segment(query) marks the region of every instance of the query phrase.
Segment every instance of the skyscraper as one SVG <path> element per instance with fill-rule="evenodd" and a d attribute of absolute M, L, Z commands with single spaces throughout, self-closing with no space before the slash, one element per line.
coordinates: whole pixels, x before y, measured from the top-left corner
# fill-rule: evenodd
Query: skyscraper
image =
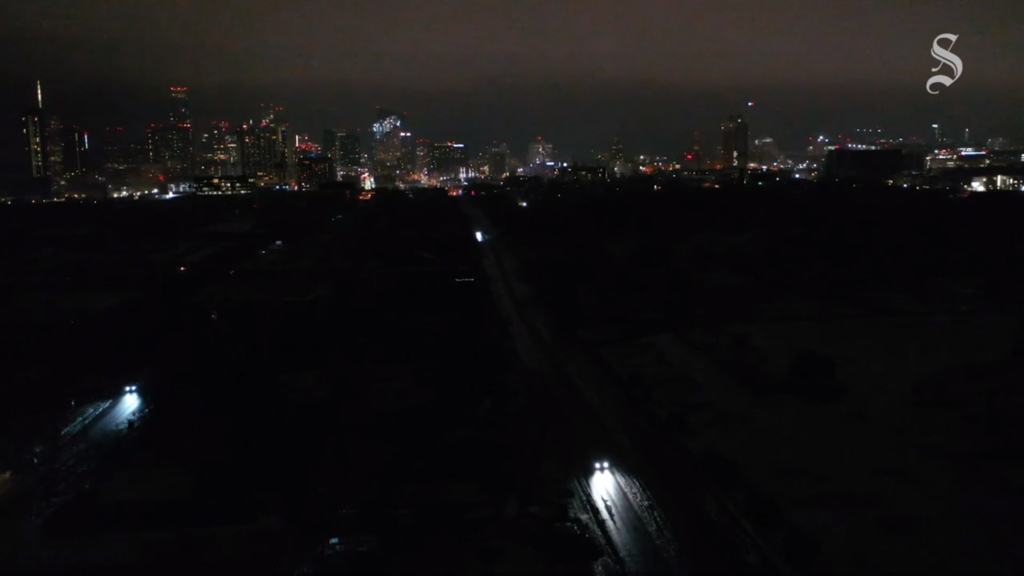
<path fill-rule="evenodd" d="M 539 137 L 528 145 L 527 158 L 527 163 L 530 174 L 536 176 L 542 176 L 546 177 L 553 174 L 553 170 L 549 164 L 554 162 L 554 148 L 553 144 L 549 143 Z"/>
<path fill-rule="evenodd" d="M 236 132 L 241 168 L 241 175 L 253 177 L 263 185 L 289 185 L 297 179 L 294 142 L 288 133 L 287 125 L 279 124 L 279 116 L 265 116 L 263 123 L 257 124 L 251 122 L 242 125 Z"/>
<path fill-rule="evenodd" d="M 76 126 L 64 126 L 62 129 L 62 156 L 64 164 L 64 171 L 67 176 L 75 176 L 82 175 L 85 171 L 88 161 L 89 145 L 88 134 L 80 128 Z"/>
<path fill-rule="evenodd" d="M 402 174 L 408 174 L 413 172 L 415 165 L 415 146 L 411 131 L 404 131 L 400 133 L 400 154 L 399 169 Z"/>
<path fill-rule="evenodd" d="M 29 174 L 43 192 L 50 193 L 61 191 L 63 182 L 63 146 L 62 129 L 59 119 L 54 115 L 44 113 L 41 82 L 37 81 L 37 106 L 27 112 L 22 118 Z"/>
<path fill-rule="evenodd" d="M 502 179 L 509 171 L 509 157 L 507 144 L 495 142 L 490 145 L 485 147 L 485 155 L 484 159 L 486 167 L 487 174 L 490 179 Z"/>
<path fill-rule="evenodd" d="M 421 176 L 428 174 L 431 164 L 431 158 L 432 144 L 430 140 L 426 139 L 418 139 L 415 145 L 415 153 L 414 172 Z"/>
<path fill-rule="evenodd" d="M 229 142 L 229 123 L 222 121 L 214 121 L 206 132 L 202 135 L 200 140 L 199 159 L 200 163 L 197 169 L 198 174 L 204 176 L 223 176 L 231 174 L 231 158 Z"/>
<path fill-rule="evenodd" d="M 553 161 L 554 149 L 553 144 L 549 143 L 539 137 L 528 145 L 527 162 L 531 165 L 546 165 L 547 162 Z"/>
<path fill-rule="evenodd" d="M 50 172 L 46 145 L 47 139 L 46 128 L 41 109 L 34 109 L 26 113 L 22 119 L 24 126 L 23 131 L 25 135 L 31 176 L 36 179 L 46 178 Z"/>
<path fill-rule="evenodd" d="M 627 172 L 625 151 L 623 142 L 618 138 L 614 138 L 611 143 L 607 161 L 609 173 L 615 176 L 624 176 Z"/>
<path fill-rule="evenodd" d="M 296 150 L 294 137 L 290 133 L 289 126 L 285 121 L 282 107 L 271 104 L 261 104 L 261 121 L 257 123 L 251 121 L 242 125 L 236 130 L 235 141 L 237 146 L 240 175 L 254 177 L 261 185 L 291 185 L 297 182 Z"/>
<path fill-rule="evenodd" d="M 102 174 L 109 179 L 120 179 L 126 176 L 130 169 L 137 167 L 131 145 L 127 138 L 123 127 L 107 127 L 105 133 L 103 143 Z"/>
<path fill-rule="evenodd" d="M 333 167 L 335 178 L 341 171 L 339 156 L 340 132 L 332 129 L 324 129 L 321 145 L 321 151 L 324 156 L 330 158 L 330 163 Z M 301 168 L 300 170 L 300 180 L 302 180 Z"/>
<path fill-rule="evenodd" d="M 729 117 L 722 125 L 722 135 L 721 160 L 723 169 L 742 180 L 745 176 L 749 158 L 748 151 L 749 137 L 748 139 L 749 129 L 748 125 L 741 115 L 735 115 Z"/>
<path fill-rule="evenodd" d="M 610 147 L 609 159 L 612 164 L 616 164 L 625 162 L 625 154 L 623 142 L 618 138 L 614 138 Z"/>
<path fill-rule="evenodd" d="M 187 87 L 170 87 L 170 105 L 169 122 L 164 131 L 166 135 L 165 141 L 167 149 L 161 155 L 166 168 L 166 175 L 173 179 L 190 179 L 194 174 L 195 151 L 192 119 L 190 111 Z"/>
<path fill-rule="evenodd" d="M 407 119 L 405 114 L 399 114 L 388 109 L 377 107 L 376 121 L 373 125 L 374 141 L 374 159 L 373 168 L 375 173 L 385 177 L 396 177 L 401 170 L 403 159 L 402 134 Z"/>
<path fill-rule="evenodd" d="M 337 135 L 337 164 L 340 173 L 347 174 L 357 174 L 362 167 L 362 148 L 361 137 L 358 131 L 344 131 Z"/>
<path fill-rule="evenodd" d="M 170 87 L 170 112 L 169 119 L 170 123 L 174 125 L 183 124 L 191 126 L 192 121 L 189 104 L 187 87 Z"/>
<path fill-rule="evenodd" d="M 770 166 L 778 160 L 780 154 L 778 146 L 772 137 L 763 137 L 754 140 L 752 160 L 755 164 L 762 166 Z"/>
<path fill-rule="evenodd" d="M 467 157 L 465 147 L 462 143 L 449 142 L 441 143 L 440 142 L 431 144 L 430 175 L 440 179 L 450 179 L 458 177 L 462 168 L 466 167 L 467 163 Z"/>
<path fill-rule="evenodd" d="M 339 138 L 339 131 L 330 129 L 325 129 L 322 136 L 321 149 L 322 153 L 336 159 L 338 150 Z"/>

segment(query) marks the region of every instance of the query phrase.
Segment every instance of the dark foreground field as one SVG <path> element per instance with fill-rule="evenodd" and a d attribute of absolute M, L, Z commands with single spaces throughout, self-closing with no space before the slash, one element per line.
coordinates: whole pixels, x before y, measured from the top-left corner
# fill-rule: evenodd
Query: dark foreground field
<path fill-rule="evenodd" d="M 486 280 L 479 273 L 479 253 L 472 231 L 458 207 L 449 200 L 354 206 L 313 196 L 279 201 L 268 215 L 250 205 L 203 208 L 217 213 L 197 241 L 180 256 L 165 257 L 171 269 L 144 274 L 117 313 L 96 312 L 96 333 L 78 336 L 90 346 L 119 341 L 120 353 L 80 354 L 92 363 L 65 370 L 69 381 L 53 386 L 52 403 L 71 395 L 100 397 L 117 394 L 125 383 L 136 382 L 148 410 L 134 431 L 90 447 L 87 471 L 73 476 L 77 486 L 56 486 L 75 496 L 46 517 L 17 555 L 23 566 L 149 568 L 250 567 L 289 570 L 322 557 L 330 538 L 364 543 L 366 550 L 334 555 L 332 561 L 364 563 L 383 569 L 460 571 L 512 564 L 534 571 L 561 565 L 587 566 L 597 558 L 586 550 L 585 538 L 557 524 L 568 519 L 563 490 L 568 479 L 544 467 L 552 459 L 551 430 L 535 412 Z M 106 244 L 105 270 L 118 269 L 114 245 L 136 246 L 129 235 Z M 148 261 L 190 239 L 180 237 L 135 258 Z M 47 395 L 34 388 L 29 392 L 10 391 L 11 397 L 45 404 Z M 243 248 L 202 256 L 205 247 L 222 243 Z M 58 377 L 25 365 L 41 385 Z"/>
<path fill-rule="evenodd" d="M 613 196 L 537 192 L 526 208 L 510 198 L 489 197 L 488 214 L 501 232 L 501 244 L 516 251 L 525 276 L 561 333 L 582 343 L 639 398 L 682 436 L 680 447 L 694 451 L 768 542 L 841 571 L 1010 569 L 1021 565 L 1015 544 L 1021 534 L 1012 519 L 1020 510 L 1014 481 L 1024 470 L 1016 445 L 1022 431 L 1017 418 L 1024 404 L 1017 382 L 1024 369 L 1020 355 L 1021 259 L 1024 243 L 1015 231 L 1024 208 L 1021 198 L 995 195 L 955 199 L 866 192 L 852 197 L 831 191 L 796 194 L 718 190 Z"/>

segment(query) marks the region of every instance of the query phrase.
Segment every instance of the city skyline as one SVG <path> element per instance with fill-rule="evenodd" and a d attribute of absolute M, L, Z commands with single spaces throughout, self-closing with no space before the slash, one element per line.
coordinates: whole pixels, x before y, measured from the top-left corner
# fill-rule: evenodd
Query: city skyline
<path fill-rule="evenodd" d="M 1015 112 L 1016 68 L 1024 59 L 1020 6 L 1005 2 L 986 3 L 984 11 L 947 1 L 914 6 L 863 1 L 828 7 L 808 2 L 777 2 L 756 11 L 692 2 L 650 2 L 634 11 L 594 1 L 586 4 L 424 7 L 396 1 L 389 7 L 356 5 L 341 12 L 334 5 L 311 2 L 299 6 L 271 1 L 164 7 L 159 23 L 145 6 L 106 6 L 101 20 L 85 3 L 55 2 L 40 6 L 3 6 L 0 24 L 8 51 L 25 56 L 5 63 L 4 134 L 17 129 L 16 118 L 36 98 L 34 83 L 41 78 L 48 92 L 46 104 L 94 133 L 112 125 L 141 130 L 163 103 L 166 86 L 189 85 L 197 126 L 220 119 L 234 124 L 258 115 L 258 103 L 272 100 L 287 106 L 295 130 L 315 135 L 330 127 L 367 128 L 368 110 L 377 105 L 393 105 L 417 118 L 414 135 L 462 141 L 473 147 L 497 139 L 516 144 L 542 134 L 568 153 L 583 154 L 614 136 L 650 153 L 671 155 L 688 146 L 692 132 L 706 134 L 750 100 L 759 103 L 750 117 L 752 136 L 770 135 L 786 150 L 812 135 L 879 125 L 896 134 L 923 134 L 932 123 L 988 137 L 1024 135 L 1024 121 Z M 936 96 L 924 90 L 935 63 L 928 53 L 934 37 L 947 32 L 960 35 L 954 51 L 964 62 L 963 77 Z M 326 23 L 363 22 L 387 12 L 390 24 L 386 34 L 355 26 L 339 34 Z M 228 19 L 239 24 L 230 29 L 211 24 Z"/>
<path fill-rule="evenodd" d="M 780 118 L 772 116 L 771 104 L 733 97 L 734 106 L 720 102 L 712 106 L 715 116 L 704 121 L 699 130 L 660 131 L 664 145 L 644 144 L 652 139 L 646 138 L 635 128 L 596 132 L 589 138 L 548 139 L 560 141 L 559 149 L 567 154 L 582 157 L 595 150 L 603 151 L 609 139 L 619 139 L 628 143 L 632 151 L 642 150 L 647 154 L 671 156 L 687 152 L 695 133 L 705 146 L 716 144 L 717 130 L 722 118 L 742 113 L 751 125 L 751 137 L 769 137 L 777 141 L 785 152 L 801 152 L 809 137 L 833 137 L 840 134 L 866 130 L 880 130 L 886 137 L 905 139 L 925 139 L 931 136 L 935 125 L 945 126 L 945 134 L 973 134 L 981 141 L 994 138 L 1018 139 L 1021 135 L 1010 129 L 978 129 L 955 119 L 948 121 L 937 118 L 920 125 L 897 120 L 888 123 L 872 119 L 890 115 L 862 116 L 863 120 L 833 119 L 819 123 L 826 127 L 815 129 L 792 126 L 788 129 L 779 127 Z M 528 144 L 537 138 L 536 134 L 558 133 L 565 129 L 565 123 L 552 122 L 548 130 L 539 125 L 537 130 L 528 132 L 520 126 L 513 130 L 515 137 L 477 132 L 475 137 L 465 138 L 452 134 L 468 130 L 444 127 L 436 118 L 414 113 L 420 125 L 428 127 L 429 132 L 418 130 L 412 134 L 416 139 L 426 136 L 435 139 L 463 141 L 476 149 L 498 140 L 512 143 L 514 153 L 525 154 Z M 309 117 L 305 106 L 288 104 L 279 108 L 288 110 L 288 123 L 294 134 L 317 134 L 325 130 L 372 133 L 379 105 L 346 112 L 343 117 L 352 118 L 361 115 L 362 119 L 343 122 L 308 120 L 303 123 L 292 118 Z M 156 104 L 146 112 L 132 115 L 104 116 L 105 121 L 76 122 L 89 125 L 88 130 L 98 133 L 108 128 L 118 127 L 127 128 L 132 137 L 142 137 L 154 125 L 166 122 L 167 107 Z M 228 110 L 211 114 L 200 93 L 189 105 L 207 111 L 198 113 L 192 125 L 199 131 L 211 124 L 226 122 L 233 126 L 251 122 L 259 122 L 268 98 L 261 99 L 259 103 L 240 107 L 244 111 Z M 61 98 L 38 79 L 23 91 L 34 99 L 45 90 L 48 104 L 46 109 L 75 122 L 79 116 L 60 111 Z M 160 90 L 165 105 L 167 87 Z M 197 90 L 181 87 L 192 95 Z M 27 104 L 22 111 L 36 108 Z"/>
<path fill-rule="evenodd" d="M 105 127 L 98 149 L 89 150 L 89 132 L 72 123 L 62 123 L 59 113 L 42 107 L 44 92 L 41 81 L 36 82 L 36 105 L 22 117 L 22 152 L 15 157 L 22 169 L 11 182 L 30 177 L 32 193 L 52 197 L 94 195 L 104 189 L 115 197 L 163 192 L 238 193 L 271 186 L 280 189 L 318 189 L 342 181 L 367 189 L 414 186 L 460 186 L 479 179 L 494 183 L 510 175 L 593 181 L 645 173 L 683 170 L 684 179 L 751 184 L 763 183 L 765 178 L 783 179 L 888 178 L 889 184 L 922 185 L 921 172 L 960 168 L 1010 167 L 1020 164 L 1019 141 L 1002 137 L 990 137 L 987 143 L 972 140 L 968 128 L 961 139 L 941 124 L 931 124 L 928 135 L 906 137 L 878 126 L 807 138 L 798 150 L 782 150 L 773 136 L 751 136 L 750 117 L 760 118 L 755 101 L 746 102 L 745 113 L 730 114 L 721 122 L 716 151 L 714 132 L 708 134 L 711 145 L 695 131 L 687 149 L 663 156 L 639 149 L 628 151 L 619 135 L 579 156 L 540 136 L 528 140 L 523 163 L 505 142 L 494 140 L 473 150 L 462 141 L 426 138 L 412 133 L 409 113 L 378 105 L 365 143 L 360 129 L 323 129 L 321 145 L 291 124 L 292 113 L 281 104 L 261 102 L 259 118 L 233 124 L 224 120 L 195 124 L 192 112 L 190 87 L 169 86 L 162 117 L 148 126 L 144 140 L 133 139 L 123 127 Z M 1016 176 L 992 180 L 982 173 L 969 184 L 973 191 L 1018 186 Z"/>

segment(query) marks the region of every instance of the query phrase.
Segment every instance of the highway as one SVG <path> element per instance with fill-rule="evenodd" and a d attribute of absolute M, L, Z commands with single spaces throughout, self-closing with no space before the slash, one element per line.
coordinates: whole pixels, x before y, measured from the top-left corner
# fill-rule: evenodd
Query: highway
<path fill-rule="evenodd" d="M 95 474 L 97 461 L 104 451 L 112 446 L 112 441 L 127 432 L 131 423 L 146 411 L 146 404 L 139 392 L 126 392 L 120 396 L 95 403 L 99 409 L 91 414 L 85 421 L 69 427 L 55 450 L 53 458 L 42 462 L 25 482 L 33 487 L 22 495 L 28 510 L 27 525 L 30 535 L 36 531 L 51 514 L 86 488 Z"/>
<path fill-rule="evenodd" d="M 687 563 L 681 559 L 667 524 L 649 492 L 632 473 L 628 447 L 618 441 L 602 423 L 602 418 L 572 393 L 559 372 L 558 359 L 553 357 L 516 294 L 515 280 L 509 277 L 490 238 L 493 234 L 483 216 L 472 207 L 464 204 L 471 220 L 483 233 L 477 235 L 485 271 L 498 305 L 506 319 L 521 360 L 538 374 L 535 383 L 557 408 L 554 413 L 562 422 L 567 437 L 557 440 L 574 449 L 593 455 L 594 459 L 579 458 L 577 476 L 570 480 L 574 496 L 574 513 L 584 521 L 601 540 L 610 564 L 626 574 L 683 574 Z M 609 469 L 603 469 L 606 458 Z"/>
<path fill-rule="evenodd" d="M 146 406 L 142 396 L 136 392 L 127 392 L 121 397 L 114 399 L 111 406 L 105 414 L 101 414 L 93 423 L 88 426 L 85 433 L 88 442 L 101 442 L 125 431 L 136 416 L 145 410 Z"/>
<path fill-rule="evenodd" d="M 515 276 L 515 264 L 500 246 L 498 233 L 477 205 L 464 197 L 462 205 L 477 232 L 486 271 L 496 298 L 508 321 L 522 360 L 548 376 L 542 387 L 561 405 L 575 444 L 610 460 L 611 467 L 606 476 L 592 474 L 593 470 L 575 480 L 574 487 L 582 517 L 587 517 L 604 540 L 613 562 L 625 573 L 784 573 L 788 571 L 756 537 L 742 519 L 734 515 L 696 465 L 696 459 L 663 425 L 638 408 L 625 394 L 620 383 L 583 348 L 551 337 L 542 314 L 529 304 L 531 288 Z"/>
<path fill-rule="evenodd" d="M 605 532 L 619 554 L 621 561 L 630 573 L 648 574 L 669 572 L 667 563 L 675 559 L 665 555 L 673 553 L 667 532 L 659 528 L 650 516 L 651 498 L 628 473 L 616 469 L 595 470 L 580 491 L 598 505 L 599 520 L 604 523 Z"/>

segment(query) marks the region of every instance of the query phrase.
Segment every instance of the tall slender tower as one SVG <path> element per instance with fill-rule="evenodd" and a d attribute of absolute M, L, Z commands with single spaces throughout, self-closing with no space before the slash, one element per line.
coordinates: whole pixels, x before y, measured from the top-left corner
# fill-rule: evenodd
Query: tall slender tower
<path fill-rule="evenodd" d="M 45 114 L 43 107 L 41 81 L 37 81 L 37 106 L 26 112 L 22 118 L 30 177 L 49 193 L 57 192 L 61 189 L 63 176 L 63 146 L 60 120 L 55 115 Z"/>
<path fill-rule="evenodd" d="M 177 179 L 189 179 L 194 175 L 195 151 L 192 119 L 189 106 L 189 95 L 187 87 L 170 87 L 170 99 L 169 122 L 166 133 L 167 150 L 166 155 L 167 172 L 170 177 Z"/>
<path fill-rule="evenodd" d="M 729 117 L 722 125 L 722 135 L 721 158 L 723 168 L 732 175 L 739 177 L 740 181 L 744 181 L 749 160 L 748 148 L 749 142 L 749 127 L 742 115 L 735 115 Z"/>

